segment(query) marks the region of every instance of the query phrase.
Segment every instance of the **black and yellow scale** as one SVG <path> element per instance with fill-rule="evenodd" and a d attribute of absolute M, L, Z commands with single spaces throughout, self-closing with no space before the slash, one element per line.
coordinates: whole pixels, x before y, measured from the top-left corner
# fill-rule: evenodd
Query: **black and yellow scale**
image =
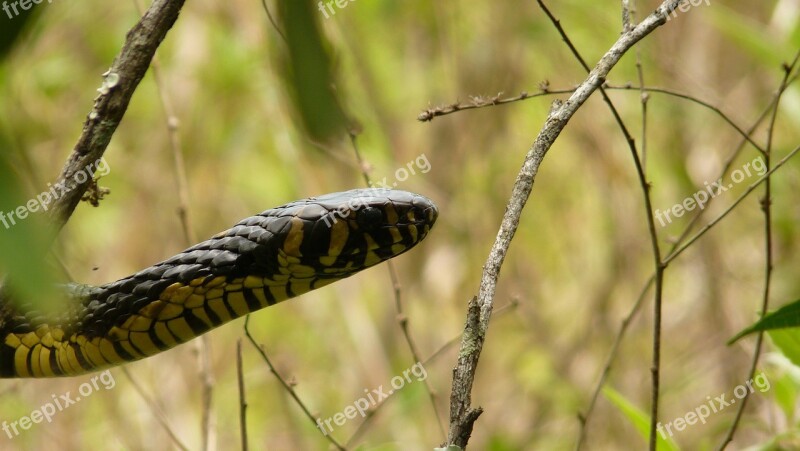
<path fill-rule="evenodd" d="M 419 243 L 428 233 L 439 215 L 436 206 L 426 197 L 403 191 L 376 189 L 361 189 L 299 200 L 245 219 L 233 227 L 166 260 L 118 281 L 98 287 L 72 284 L 68 286 L 63 314 L 45 316 L 23 303 L 0 299 L 0 378 L 72 376 L 148 357 L 183 343 L 236 318 L 337 281 L 403 253 Z"/>

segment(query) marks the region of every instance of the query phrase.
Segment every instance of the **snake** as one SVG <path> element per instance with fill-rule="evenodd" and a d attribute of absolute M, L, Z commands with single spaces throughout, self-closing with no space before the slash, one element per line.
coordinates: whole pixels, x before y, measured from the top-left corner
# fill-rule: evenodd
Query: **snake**
<path fill-rule="evenodd" d="M 244 219 L 232 227 L 165 260 L 122 279 L 100 286 L 71 283 L 62 285 L 63 301 L 56 312 L 43 313 L 33 305 L 4 295 L 0 301 L 0 378 L 41 378 L 79 375 L 150 357 L 187 342 L 217 327 L 253 312 L 333 283 L 406 252 L 425 238 L 438 217 L 438 209 L 430 199 L 410 192 L 392 189 L 364 188 L 297 200 Z"/>

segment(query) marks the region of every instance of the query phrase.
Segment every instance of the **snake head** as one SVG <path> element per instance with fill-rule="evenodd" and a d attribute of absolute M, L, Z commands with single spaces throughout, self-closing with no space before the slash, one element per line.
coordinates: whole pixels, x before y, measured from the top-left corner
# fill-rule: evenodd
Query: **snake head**
<path fill-rule="evenodd" d="M 279 251 L 281 257 L 279 262 L 293 277 L 311 277 L 334 279 L 345 277 L 406 252 L 425 238 L 438 217 L 438 209 L 431 200 L 420 195 L 404 191 L 372 188 L 354 190 L 305 199 L 274 209 L 282 212 L 276 223 L 269 226 L 281 228 L 275 231 L 281 245 Z"/>

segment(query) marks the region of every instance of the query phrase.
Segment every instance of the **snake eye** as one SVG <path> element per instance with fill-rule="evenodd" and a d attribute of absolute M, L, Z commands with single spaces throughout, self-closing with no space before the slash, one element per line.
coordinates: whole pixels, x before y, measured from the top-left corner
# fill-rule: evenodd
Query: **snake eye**
<path fill-rule="evenodd" d="M 380 209 L 373 207 L 368 207 L 359 211 L 357 215 L 356 222 L 360 228 L 366 231 L 370 231 L 380 227 L 383 222 L 383 215 Z"/>

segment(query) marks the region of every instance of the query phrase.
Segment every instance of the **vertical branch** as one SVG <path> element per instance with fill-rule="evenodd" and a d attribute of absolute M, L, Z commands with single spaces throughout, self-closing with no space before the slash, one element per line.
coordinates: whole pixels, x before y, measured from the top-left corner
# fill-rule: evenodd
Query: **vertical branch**
<path fill-rule="evenodd" d="M 420 354 L 411 335 L 408 323 L 408 318 L 404 313 L 402 301 L 402 287 L 393 261 L 389 259 L 386 263 L 393 289 L 398 322 L 413 358 L 415 363 L 421 362 Z M 357 162 L 367 186 L 374 186 L 369 176 L 366 163 L 363 159 L 359 150 L 357 140 L 357 134 L 352 131 L 348 131 Z M 423 381 L 441 433 L 442 437 L 446 436 L 439 411 L 437 407 L 435 393 L 426 377 Z"/>
<path fill-rule="evenodd" d="M 652 378 L 650 445 L 651 451 L 656 451 L 656 430 L 658 419 L 658 412 L 660 381 L 661 320 L 662 307 L 663 279 L 666 266 L 662 261 L 650 194 L 650 185 L 646 177 L 645 170 L 636 148 L 634 139 L 627 129 L 622 118 L 604 88 L 600 86 L 599 91 L 623 134 L 628 145 L 642 190 L 649 235 L 652 248 L 655 272 L 654 312 L 653 323 L 653 351 L 651 372 Z M 569 38 L 560 23 L 548 9 L 542 0 L 537 0 L 538 4 L 552 22 L 564 41 L 585 70 L 589 72 L 589 67 Z M 623 33 L 627 33 L 631 30 L 629 6 L 626 1 L 623 5 Z"/>
<path fill-rule="evenodd" d="M 238 339 L 236 347 L 236 354 L 237 376 L 239 393 L 240 407 L 239 411 L 240 423 L 240 429 L 242 445 L 241 447 L 242 451 L 248 451 L 248 444 L 246 418 L 246 412 L 247 406 L 243 371 L 242 356 L 242 346 L 241 339 Z"/>
<path fill-rule="evenodd" d="M 764 216 L 765 235 L 764 239 L 765 249 L 765 276 L 760 317 L 766 316 L 769 305 L 770 287 L 773 265 L 772 238 L 771 182 L 771 177 L 767 176 L 765 183 L 765 193 L 761 201 L 761 206 Z M 787 87 L 792 73 L 800 58 L 799 51 L 790 65 L 784 65 L 784 75 L 771 116 L 767 132 L 767 142 L 764 154 L 764 160 L 767 171 L 771 171 L 771 157 L 775 123 L 777 118 L 781 96 Z M 735 418 L 718 450 L 722 451 L 732 442 L 750 395 L 748 390 L 738 407 Z M 764 331 L 759 331 L 749 372 L 749 380 L 753 379 L 762 349 Z"/>
<path fill-rule="evenodd" d="M 627 314 L 618 331 L 611 349 L 605 363 L 599 379 L 596 384 L 585 412 L 579 415 L 581 426 L 575 450 L 580 450 L 585 438 L 589 420 L 594 411 L 599 394 L 606 380 L 613 362 L 616 358 L 621 340 L 625 334 L 630 323 L 640 310 L 644 294 L 654 282 L 655 274 L 653 273 L 646 283 L 639 298 Z M 780 90 L 766 108 L 746 131 L 741 130 L 729 121 L 717 108 L 693 98 L 680 95 L 676 97 L 693 101 L 715 112 L 732 125 L 742 134 L 742 139 L 728 158 L 716 178 L 721 178 L 728 172 L 734 161 L 746 144 L 751 143 L 760 152 L 764 153 L 760 146 L 756 143 L 750 137 L 767 117 L 781 92 Z M 681 251 L 686 248 L 681 247 L 702 216 L 704 209 L 695 213 L 686 227 L 678 236 L 663 261 L 667 266 L 677 256 L 676 251 Z M 665 92 L 659 89 L 647 88 L 641 89 L 646 93 L 650 91 Z M 709 198 L 707 205 L 713 202 L 715 198 Z M 704 230 L 710 230 L 709 225 Z"/>
<path fill-rule="evenodd" d="M 518 225 L 522 211 L 530 195 L 539 166 L 550 147 L 580 106 L 603 84 L 608 74 L 625 52 L 641 39 L 666 22 L 666 13 L 678 4 L 680 0 L 665 0 L 657 10 L 628 32 L 622 34 L 566 102 L 556 101 L 532 147 L 527 154 L 516 180 L 498 233 L 484 267 L 478 297 L 470 301 L 464 335 L 454 372 L 451 395 L 450 426 L 447 444 L 466 448 L 475 421 L 481 413 L 481 408 L 471 408 L 471 391 L 479 358 L 490 320 L 499 272 Z"/>

